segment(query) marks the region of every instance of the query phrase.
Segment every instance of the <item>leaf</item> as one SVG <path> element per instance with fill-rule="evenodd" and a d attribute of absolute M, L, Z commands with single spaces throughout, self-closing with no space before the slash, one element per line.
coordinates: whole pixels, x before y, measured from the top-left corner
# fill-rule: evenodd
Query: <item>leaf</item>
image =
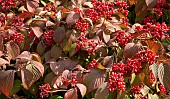
<path fill-rule="evenodd" d="M 29 92 L 32 94 L 37 95 L 38 90 L 38 86 L 35 84 L 34 84 L 29 88 Z"/>
<path fill-rule="evenodd" d="M 10 97 L 11 96 L 17 93 L 22 87 L 22 85 L 20 84 L 22 84 L 21 80 L 17 79 L 14 81 L 14 83 L 13 87 L 10 93 Z"/>
<path fill-rule="evenodd" d="M 38 2 L 29 0 L 26 1 L 27 10 L 30 12 L 34 12 L 37 7 L 39 7 L 39 6 Z"/>
<path fill-rule="evenodd" d="M 40 27 L 36 26 L 35 27 L 31 27 L 32 32 L 33 31 L 37 38 L 40 38 L 43 33 L 43 31 Z"/>
<path fill-rule="evenodd" d="M 32 54 L 31 53 L 27 51 L 23 51 L 23 52 L 15 58 L 19 59 L 23 60 L 21 59 L 27 60 L 31 60 L 32 58 Z"/>
<path fill-rule="evenodd" d="M 8 42 L 6 46 L 7 51 L 10 57 L 14 60 L 15 60 L 15 59 L 20 53 L 20 49 L 18 45 L 16 43 L 12 42 Z"/>
<path fill-rule="evenodd" d="M 2 72 L 1 70 L 0 75 L 0 89 L 3 94 L 7 97 L 9 97 L 11 91 L 13 87 L 14 79 L 14 70 L 9 70 Z"/>
<path fill-rule="evenodd" d="M 2 58 L 0 58 L 0 66 L 7 64 L 8 64 L 10 63 L 6 60 Z"/>
<path fill-rule="evenodd" d="M 51 57 L 57 60 L 60 56 L 61 58 L 62 50 L 58 44 L 57 44 L 53 46 L 51 50 Z"/>
<path fill-rule="evenodd" d="M 28 19 L 26 18 L 30 18 L 35 14 L 31 12 L 24 12 L 18 15 L 20 18 Z"/>
<path fill-rule="evenodd" d="M 42 76 L 43 76 L 44 70 L 44 68 L 42 64 L 36 61 L 29 61 L 27 64 L 26 68 L 22 69 L 21 68 L 21 73 L 22 83 L 23 87 L 28 90 L 31 85 L 36 81 Z"/>
<path fill-rule="evenodd" d="M 65 93 L 64 98 L 65 99 L 78 99 L 77 94 L 77 89 L 76 88 L 72 88 L 70 89 Z"/>
<path fill-rule="evenodd" d="M 85 85 L 78 83 L 76 85 L 79 89 L 82 96 L 83 98 L 85 96 L 87 89 Z"/>
<path fill-rule="evenodd" d="M 140 50 L 141 46 L 141 44 L 137 43 L 139 44 L 131 43 L 127 43 L 125 47 L 124 46 L 124 50 L 123 54 L 126 59 L 129 58 L 135 57 L 136 53 Z"/>
<path fill-rule="evenodd" d="M 150 66 L 149 67 L 153 74 L 156 79 L 158 78 L 158 66 L 159 68 L 158 63 L 155 63 Z"/>
<path fill-rule="evenodd" d="M 159 99 L 159 96 L 156 94 L 153 95 L 153 94 L 148 93 L 148 99 Z"/>
<path fill-rule="evenodd" d="M 25 41 L 23 50 L 30 50 L 30 49 L 34 42 L 35 38 L 34 36 L 33 36 L 29 38 Z"/>
<path fill-rule="evenodd" d="M 41 58 L 37 53 L 32 53 L 32 60 L 36 61 L 40 63 L 42 63 Z"/>
<path fill-rule="evenodd" d="M 86 2 L 82 5 L 84 6 L 88 6 L 89 8 L 93 8 L 93 6 L 91 2 Z"/>
<path fill-rule="evenodd" d="M 96 68 L 103 70 L 106 69 L 103 65 L 100 65 L 102 64 L 97 62 L 96 64 Z"/>
<path fill-rule="evenodd" d="M 71 45 L 71 49 L 69 51 L 69 55 L 70 57 L 74 56 L 76 52 L 75 47 L 76 49 L 76 43 L 74 43 Z"/>
<path fill-rule="evenodd" d="M 40 41 L 37 46 L 37 49 L 36 50 L 39 55 L 43 55 L 45 52 L 45 44 L 41 41 Z"/>
<path fill-rule="evenodd" d="M 148 8 L 152 8 L 157 4 L 158 0 L 145 0 L 146 4 L 148 7 Z"/>
<path fill-rule="evenodd" d="M 104 67 L 112 67 L 113 61 L 113 60 L 112 56 L 107 56 L 103 59 L 102 64 Z"/>
<path fill-rule="evenodd" d="M 54 34 L 53 38 L 56 43 L 59 43 L 64 39 L 65 35 L 65 27 L 58 27 L 54 32 Z"/>
<path fill-rule="evenodd" d="M 160 63 L 159 67 L 158 68 L 158 77 L 161 84 L 165 86 L 164 87 L 167 89 L 165 90 L 169 90 L 170 88 L 170 81 L 169 77 L 170 73 L 170 65 L 166 63 Z"/>
<path fill-rule="evenodd" d="M 54 77 L 56 77 L 55 73 L 53 72 L 51 72 L 47 74 L 44 79 L 44 83 L 48 83 L 51 84 Z"/>
<path fill-rule="evenodd" d="M 68 14 L 66 20 L 67 24 L 70 26 L 74 25 L 76 22 L 80 17 L 80 15 L 74 12 L 72 12 Z"/>
<path fill-rule="evenodd" d="M 96 89 L 104 83 L 106 77 L 105 72 L 105 71 L 97 69 L 90 69 L 90 72 L 83 77 L 83 82 L 82 82 L 87 88 L 87 93 L 88 93 Z"/>
<path fill-rule="evenodd" d="M 4 49 L 3 38 L 4 37 L 0 36 L 0 51 L 4 51 Z"/>
<path fill-rule="evenodd" d="M 103 32 L 103 38 L 106 44 L 110 39 L 110 35 L 106 34 Z"/>
<path fill-rule="evenodd" d="M 51 55 L 51 51 L 47 51 L 45 54 L 45 61 L 48 62 L 52 59 Z"/>
<path fill-rule="evenodd" d="M 102 84 L 97 90 L 95 94 L 95 95 L 94 99 L 107 99 L 108 95 L 109 97 L 109 92 L 107 88 L 109 85 L 109 84 L 110 83 L 106 82 Z"/>
<path fill-rule="evenodd" d="M 64 60 L 61 59 L 57 62 L 51 62 L 50 65 L 51 70 L 57 75 L 62 72 L 66 69 L 70 70 L 78 64 L 78 61 L 76 60 L 72 60 L 69 58 L 68 58 Z"/>
<path fill-rule="evenodd" d="M 142 81 L 141 80 L 142 78 L 140 76 L 142 75 L 135 75 L 135 73 L 132 73 L 131 77 L 132 75 L 130 83 L 132 86 L 136 86 L 140 84 L 141 84 Z M 145 78 L 143 78 L 143 79 L 144 79 Z"/>
<path fill-rule="evenodd" d="M 144 85 L 144 86 L 140 91 L 142 94 L 144 96 L 148 94 L 150 89 L 148 86 Z"/>

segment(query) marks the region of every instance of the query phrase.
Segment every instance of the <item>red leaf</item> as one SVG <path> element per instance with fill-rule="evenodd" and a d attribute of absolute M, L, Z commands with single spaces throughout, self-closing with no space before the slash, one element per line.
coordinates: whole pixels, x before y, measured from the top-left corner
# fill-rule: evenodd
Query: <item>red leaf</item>
<path fill-rule="evenodd" d="M 51 50 L 51 57 L 57 60 L 61 55 L 62 54 L 62 50 L 59 45 L 54 45 Z"/>
<path fill-rule="evenodd" d="M 109 85 L 109 84 L 110 83 L 106 82 L 102 84 L 97 90 L 95 94 L 95 98 L 93 99 L 107 99 L 108 95 L 109 97 L 109 92 L 107 88 Z"/>
<path fill-rule="evenodd" d="M 80 15 L 74 12 L 70 12 L 72 13 L 69 13 L 66 19 L 67 24 L 70 26 L 74 25 L 76 22 L 80 17 Z"/>
<path fill-rule="evenodd" d="M 18 45 L 16 43 L 12 42 L 8 42 L 6 46 L 7 51 L 10 57 L 14 60 L 15 60 L 15 59 L 20 53 L 20 49 Z"/>
<path fill-rule="evenodd" d="M 30 18 L 35 14 L 31 12 L 24 12 L 18 15 L 20 18 L 28 19 L 26 18 Z"/>
<path fill-rule="evenodd" d="M 37 38 L 41 38 L 39 37 L 43 34 L 43 30 L 39 27 L 31 27 L 32 31 L 33 31 Z"/>
<path fill-rule="evenodd" d="M 105 72 L 105 71 L 97 69 L 90 69 L 90 73 L 86 74 L 83 78 L 83 83 L 87 88 L 87 93 L 92 91 L 96 89 L 104 83 L 106 77 Z"/>
<path fill-rule="evenodd" d="M 8 70 L 4 72 L 0 72 L 0 89 L 3 94 L 8 97 L 9 97 L 9 95 L 13 87 L 14 79 L 14 71 L 12 70 Z"/>
<path fill-rule="evenodd" d="M 85 96 L 87 89 L 85 85 L 78 83 L 76 85 L 79 89 L 82 96 L 83 98 Z"/>
<path fill-rule="evenodd" d="M 56 43 L 59 43 L 64 39 L 65 35 L 65 28 L 63 27 L 58 27 L 55 31 L 54 33 L 54 37 L 53 38 Z"/>
<path fill-rule="evenodd" d="M 26 2 L 27 10 L 30 12 L 34 12 L 37 7 L 39 7 L 39 6 L 38 2 L 30 0 L 27 0 Z"/>
<path fill-rule="evenodd" d="M 70 89 L 65 93 L 64 98 L 65 99 L 78 99 L 77 94 L 77 89 L 76 88 L 72 88 Z"/>
<path fill-rule="evenodd" d="M 50 65 L 51 70 L 57 75 L 62 72 L 66 69 L 70 70 L 71 69 L 77 65 L 78 63 L 78 61 L 76 60 L 72 60 L 69 58 L 68 58 L 64 60 L 60 60 L 57 62 L 51 62 Z"/>

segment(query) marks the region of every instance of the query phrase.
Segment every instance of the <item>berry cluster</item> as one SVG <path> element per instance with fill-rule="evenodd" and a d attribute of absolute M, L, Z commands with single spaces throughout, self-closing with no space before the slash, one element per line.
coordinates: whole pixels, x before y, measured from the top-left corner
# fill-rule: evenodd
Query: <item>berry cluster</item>
<path fill-rule="evenodd" d="M 153 51 L 149 50 L 141 50 L 143 51 L 138 51 L 140 52 L 136 53 L 136 58 L 141 62 L 148 62 L 149 65 L 152 65 L 155 61 L 155 53 Z"/>
<path fill-rule="evenodd" d="M 133 86 L 132 89 L 133 94 L 140 94 L 140 90 L 143 88 L 143 84 L 141 84 L 137 86 Z"/>
<path fill-rule="evenodd" d="M 111 85 L 108 86 L 108 90 L 111 91 L 115 91 L 116 89 L 117 87 L 118 89 L 119 90 L 125 91 L 125 82 L 124 81 L 123 74 L 121 73 L 117 74 L 119 73 L 112 72 L 110 75 L 109 80 L 108 78 L 108 83 Z"/>
<path fill-rule="evenodd" d="M 45 84 L 41 86 L 39 86 L 39 90 L 41 91 L 40 96 L 41 98 L 48 97 L 49 96 L 48 92 L 51 88 L 49 84 L 47 84 L 49 83 Z"/>
<path fill-rule="evenodd" d="M 0 0 L 1 4 L 1 7 L 3 11 L 7 9 L 10 9 L 14 6 L 16 6 L 16 0 Z"/>
<path fill-rule="evenodd" d="M 11 25 L 15 27 L 20 26 L 21 26 L 25 23 L 23 21 L 25 20 L 22 18 L 16 17 L 12 20 L 12 24 Z"/>
<path fill-rule="evenodd" d="M 157 16 L 162 16 L 164 11 L 167 4 L 166 0 L 159 0 L 155 7 L 154 6 L 153 12 L 157 14 L 159 15 Z"/>
<path fill-rule="evenodd" d="M 87 69 L 96 68 L 96 63 L 98 62 L 94 59 L 89 63 L 88 67 L 89 68 Z"/>
<path fill-rule="evenodd" d="M 121 46 L 125 46 L 132 37 L 130 34 L 126 34 L 125 31 L 119 31 L 116 36 L 116 39 L 119 45 Z"/>
<path fill-rule="evenodd" d="M 161 94 L 168 94 L 167 90 L 165 88 L 162 84 L 159 84 L 158 87 L 160 91 Z"/>
<path fill-rule="evenodd" d="M 89 26 L 89 23 L 86 21 L 82 19 L 78 19 L 80 20 L 76 21 L 75 28 L 82 30 L 80 31 L 85 33 Z"/>
<path fill-rule="evenodd" d="M 94 8 L 94 10 L 99 14 L 97 15 L 102 17 L 103 16 L 106 18 L 110 18 L 113 13 L 114 15 L 115 11 L 113 7 L 114 7 L 114 4 L 106 2 L 101 2 L 96 0 L 92 0 L 92 4 Z M 95 17 L 96 17 L 96 16 L 95 15 Z"/>
<path fill-rule="evenodd" d="M 76 7 L 72 10 L 78 14 L 83 15 L 84 17 L 84 15 L 83 11 Z"/>
<path fill-rule="evenodd" d="M 54 4 L 45 4 L 47 5 L 43 8 L 44 12 L 45 10 L 49 12 L 57 12 L 57 10 Z"/>
<path fill-rule="evenodd" d="M 6 26 L 5 25 L 5 23 L 7 19 L 7 17 L 5 17 L 1 16 L 0 19 L 0 23 L 1 23 L 0 27 Z"/>
<path fill-rule="evenodd" d="M 118 8 L 118 12 L 120 12 L 124 14 L 124 16 L 127 16 L 128 14 L 128 9 L 127 11 L 128 6 L 126 2 L 124 1 L 122 1 L 116 0 L 116 5 Z"/>
<path fill-rule="evenodd" d="M 93 9 L 87 9 L 85 12 L 88 18 L 90 18 L 93 22 L 98 20 L 99 17 L 97 12 Z"/>
<path fill-rule="evenodd" d="M 169 31 L 169 28 L 165 23 L 164 21 L 161 25 L 158 21 L 156 24 L 147 23 L 144 27 L 145 30 L 150 32 L 152 36 L 158 38 L 159 39 L 164 38 L 168 38 L 169 36 L 167 32 Z"/>
<path fill-rule="evenodd" d="M 156 23 L 156 19 L 154 15 L 150 15 L 150 16 L 144 18 L 143 23 L 143 24 L 152 23 Z"/>
<path fill-rule="evenodd" d="M 52 30 L 46 30 L 44 35 L 45 43 L 48 47 L 49 46 L 53 44 L 54 42 L 53 38 L 54 34 L 54 31 Z"/>
<path fill-rule="evenodd" d="M 134 59 L 128 58 L 127 63 L 127 68 L 128 70 L 132 70 L 134 73 L 139 74 L 140 73 L 142 68 L 141 63 L 142 62 L 140 62 L 136 59 Z"/>
<path fill-rule="evenodd" d="M 72 87 L 73 85 L 74 87 L 77 82 L 77 77 L 76 73 L 72 73 L 71 75 L 71 79 L 69 79 L 66 77 L 62 77 L 63 84 L 66 86 L 70 85 L 71 83 Z"/>
<path fill-rule="evenodd" d="M 14 42 L 19 44 L 20 43 L 24 40 L 25 36 L 23 34 L 16 32 L 11 36 L 11 38 L 10 39 L 14 41 Z"/>
<path fill-rule="evenodd" d="M 98 40 L 99 41 L 89 40 L 88 40 L 87 44 L 88 42 L 88 48 L 89 46 L 88 50 L 88 54 L 91 55 L 91 54 L 94 55 L 95 53 L 94 52 L 96 49 L 97 45 L 100 45 L 102 43 Z"/>
<path fill-rule="evenodd" d="M 156 79 L 154 76 L 153 72 L 151 70 L 150 72 L 150 83 L 153 84 L 155 83 Z"/>

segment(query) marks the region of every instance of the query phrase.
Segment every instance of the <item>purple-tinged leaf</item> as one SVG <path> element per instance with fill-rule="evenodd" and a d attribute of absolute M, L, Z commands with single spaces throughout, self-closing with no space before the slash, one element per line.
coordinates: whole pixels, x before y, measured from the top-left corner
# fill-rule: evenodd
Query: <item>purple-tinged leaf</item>
<path fill-rule="evenodd" d="M 38 2 L 30 0 L 27 0 L 26 2 L 27 10 L 30 12 L 34 12 L 35 11 L 38 6 L 39 8 L 39 6 Z"/>
<path fill-rule="evenodd" d="M 12 42 L 8 42 L 6 46 L 7 51 L 10 57 L 14 60 L 15 60 L 15 59 L 20 53 L 20 49 L 18 45 L 16 43 Z"/>
<path fill-rule="evenodd" d="M 4 37 L 0 36 L 0 51 L 4 51 L 4 49 L 3 38 Z"/>
<path fill-rule="evenodd" d="M 34 42 L 35 38 L 34 36 L 33 36 L 29 38 L 25 41 L 23 50 L 30 50 L 30 49 Z"/>
<path fill-rule="evenodd" d="M 39 55 L 43 55 L 45 52 L 45 44 L 41 41 L 40 41 L 37 46 L 37 52 Z"/>
<path fill-rule="evenodd" d="M 157 4 L 158 0 L 145 0 L 146 4 L 148 8 L 152 8 Z"/>
<path fill-rule="evenodd" d="M 55 72 L 51 72 L 47 74 L 44 79 L 44 83 L 48 83 L 51 84 L 53 79 L 57 76 L 53 73 Z"/>
<path fill-rule="evenodd" d="M 80 15 L 74 12 L 72 12 L 68 14 L 66 20 L 67 24 L 70 26 L 74 25 L 76 22 L 80 17 Z"/>
<path fill-rule="evenodd" d="M 65 99 L 78 99 L 77 93 L 77 89 L 76 88 L 72 88 L 70 89 L 65 93 L 64 98 Z"/>
<path fill-rule="evenodd" d="M 87 89 L 85 85 L 78 83 L 76 85 L 79 89 L 82 96 L 83 98 L 85 96 Z"/>
<path fill-rule="evenodd" d="M 113 61 L 113 60 L 112 56 L 107 56 L 103 59 L 102 64 L 104 67 L 112 67 Z"/>
<path fill-rule="evenodd" d="M 107 99 L 108 95 L 109 97 L 109 92 L 107 88 L 109 85 L 109 84 L 110 83 L 106 82 L 102 84 L 97 90 L 95 94 L 95 98 L 93 99 Z"/>
<path fill-rule="evenodd" d="M 12 70 L 8 70 L 3 72 L 1 70 L 0 75 L 0 89 L 3 94 L 8 97 L 9 97 L 11 91 L 13 87 L 14 79 L 14 71 Z"/>
<path fill-rule="evenodd" d="M 83 83 L 87 88 L 87 93 L 88 93 L 96 89 L 101 86 L 104 82 L 106 77 L 105 72 L 104 70 L 94 69 L 90 69 L 90 72 L 83 77 Z"/>
<path fill-rule="evenodd" d="M 57 60 L 61 55 L 62 54 L 62 50 L 59 45 L 54 45 L 51 50 L 51 57 Z"/>
<path fill-rule="evenodd" d="M 64 60 L 62 59 L 61 59 L 57 62 L 51 62 L 50 65 L 51 70 L 57 75 L 60 73 L 61 73 L 66 69 L 70 70 L 78 64 L 78 61 L 76 60 L 72 60 L 69 58 L 68 58 Z"/>
<path fill-rule="evenodd" d="M 44 67 L 41 63 L 36 61 L 32 61 L 34 65 L 39 71 L 41 75 L 42 77 L 44 73 Z"/>
<path fill-rule="evenodd" d="M 40 27 L 36 26 L 37 27 L 31 27 L 32 31 L 33 31 L 37 38 L 40 38 L 43 33 L 43 31 Z"/>
<path fill-rule="evenodd" d="M 53 38 L 56 43 L 59 43 L 64 39 L 65 35 L 65 28 L 63 27 L 59 27 L 54 31 L 54 35 Z"/>
<path fill-rule="evenodd" d="M 32 58 L 32 56 L 30 52 L 26 51 L 23 52 L 15 58 L 20 59 L 31 60 Z"/>

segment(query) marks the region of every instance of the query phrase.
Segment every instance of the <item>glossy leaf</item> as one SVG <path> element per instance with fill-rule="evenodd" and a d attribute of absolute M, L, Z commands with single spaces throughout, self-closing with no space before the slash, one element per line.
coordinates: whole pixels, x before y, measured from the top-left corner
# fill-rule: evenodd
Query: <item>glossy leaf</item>
<path fill-rule="evenodd" d="M 29 0 L 26 1 L 27 10 L 30 12 L 34 12 L 37 7 L 39 6 L 38 2 Z"/>
<path fill-rule="evenodd" d="M 80 91 L 80 92 L 83 98 L 85 96 L 87 89 L 85 85 L 78 83 L 76 85 Z"/>
<path fill-rule="evenodd" d="M 6 60 L 2 58 L 0 58 L 0 66 L 7 64 L 8 64 L 10 63 Z"/>
<path fill-rule="evenodd" d="M 70 26 L 74 25 L 76 22 L 80 17 L 80 15 L 74 12 L 70 12 L 72 13 L 69 13 L 66 19 L 67 24 Z"/>
<path fill-rule="evenodd" d="M 18 45 L 16 43 L 12 42 L 8 42 L 6 46 L 7 51 L 10 57 L 14 60 L 15 60 L 15 59 L 20 53 L 20 49 Z"/>
<path fill-rule="evenodd" d="M 37 38 L 40 38 L 43 33 L 43 31 L 40 27 L 36 26 L 37 27 L 31 27 L 32 31 L 33 31 Z"/>

